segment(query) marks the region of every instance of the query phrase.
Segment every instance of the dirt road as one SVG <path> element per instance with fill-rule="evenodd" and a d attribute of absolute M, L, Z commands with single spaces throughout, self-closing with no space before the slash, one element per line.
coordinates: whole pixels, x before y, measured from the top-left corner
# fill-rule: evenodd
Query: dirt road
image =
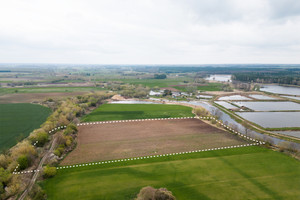
<path fill-rule="evenodd" d="M 50 148 L 45 155 L 44 155 L 39 164 L 36 171 L 32 177 L 28 185 L 27 186 L 27 187 L 19 198 L 19 200 L 24 200 L 27 195 L 31 190 L 39 174 L 42 170 L 42 167 L 44 163 L 51 153 L 56 145 L 56 142 L 57 138 L 53 138 L 55 139 L 53 140 Z"/>

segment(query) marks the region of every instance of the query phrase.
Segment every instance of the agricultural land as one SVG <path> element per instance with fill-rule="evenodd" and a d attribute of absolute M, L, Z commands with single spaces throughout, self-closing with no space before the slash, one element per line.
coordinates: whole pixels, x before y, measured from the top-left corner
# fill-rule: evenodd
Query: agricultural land
<path fill-rule="evenodd" d="M 150 120 L 142 121 L 120 122 L 91 125 L 83 125 L 78 127 L 78 144 L 75 150 L 70 153 L 62 162 L 61 165 L 66 165 L 106 160 L 155 155 L 200 149 L 230 146 L 235 145 L 245 144 L 245 141 L 227 132 L 212 126 L 197 119 L 165 119 L 163 120 Z"/>
<path fill-rule="evenodd" d="M 187 66 L 167 65 L 143 66 L 121 65 L 80 65 L 0 64 L 0 199 L 40 200 L 83 199 L 89 200 L 96 199 L 135 199 L 142 188 L 149 186 L 156 188 L 166 188 L 179 200 L 238 199 L 266 199 L 295 200 L 300 198 L 300 144 L 299 109 L 300 97 L 299 78 L 300 66 L 274 65 L 193 65 Z"/>
<path fill-rule="evenodd" d="M 20 140 L 28 136 L 30 132 L 39 127 L 47 118 L 51 112 L 49 108 L 39 105 L 26 103 L 22 104 L 0 104 L 0 138 L 1 136 L 0 145 L 0 150 L 3 150 L 13 146 L 17 143 L 17 140 Z"/>
<path fill-rule="evenodd" d="M 280 153 L 261 147 L 244 147 L 242 148 L 230 149 L 196 153 L 191 154 L 132 161 L 102 165 L 96 165 L 59 170 L 57 176 L 44 182 L 43 186 L 47 193 L 49 200 L 60 199 L 111 199 L 133 199 L 142 187 L 150 185 L 154 187 L 165 187 L 172 191 L 178 200 L 185 199 L 194 200 L 205 199 L 285 199 L 294 200 L 299 199 L 300 193 L 299 176 L 300 178 L 300 163 L 295 159 Z"/>
<path fill-rule="evenodd" d="M 173 105 L 151 104 L 104 104 L 97 108 L 87 115 L 82 118 L 82 122 L 97 121 L 122 120 L 135 119 L 141 119 L 160 118 L 183 117 L 191 117 L 195 115 L 192 112 L 192 108 L 178 105 Z"/>

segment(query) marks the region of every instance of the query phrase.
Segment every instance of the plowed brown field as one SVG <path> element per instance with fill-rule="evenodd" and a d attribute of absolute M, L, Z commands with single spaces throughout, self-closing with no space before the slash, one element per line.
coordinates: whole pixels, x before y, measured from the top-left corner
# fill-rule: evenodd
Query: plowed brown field
<path fill-rule="evenodd" d="M 209 125 L 197 119 L 175 119 L 171 120 L 130 122 L 104 124 L 79 126 L 78 139 L 78 144 L 75 150 L 73 150 L 60 164 L 65 165 L 98 161 L 115 159 L 126 158 L 177 152 L 203 149 L 207 148 L 228 146 L 232 145 L 245 144 L 245 141 L 227 132 Z"/>

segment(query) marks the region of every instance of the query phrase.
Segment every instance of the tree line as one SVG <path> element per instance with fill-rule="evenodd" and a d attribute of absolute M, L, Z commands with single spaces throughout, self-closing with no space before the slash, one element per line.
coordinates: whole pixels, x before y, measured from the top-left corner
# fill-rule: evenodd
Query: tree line
<path fill-rule="evenodd" d="M 234 73 L 233 75 L 233 79 L 238 81 L 247 82 L 264 83 L 262 84 L 271 83 L 283 84 L 294 85 L 300 85 L 300 69 L 298 70 L 292 70 L 276 72 L 258 72 L 238 73 Z"/>
<path fill-rule="evenodd" d="M 44 166 L 43 177 L 46 178 L 55 175 L 56 171 L 56 167 L 58 164 L 58 158 L 65 154 L 77 145 L 75 140 L 77 131 L 75 124 L 79 122 L 79 117 L 95 107 L 101 104 L 113 95 L 112 93 L 94 93 L 88 95 L 72 97 L 62 100 L 57 100 L 49 99 L 41 103 L 46 106 L 48 105 L 54 111 L 39 128 L 30 133 L 29 137 L 26 138 L 4 153 L 0 154 L 0 199 L 7 199 L 15 196 L 25 189 L 26 185 L 25 183 L 30 179 L 30 175 L 13 175 L 13 172 L 17 172 L 26 169 L 35 169 L 43 155 L 47 150 L 47 145 L 54 136 L 48 132 L 59 126 L 67 126 L 64 130 L 56 133 L 55 136 L 57 139 L 57 147 L 54 152 L 57 157 L 47 161 L 47 166 Z M 33 191 L 29 195 L 28 199 L 45 199 L 45 192 L 36 184 L 33 188 Z"/>

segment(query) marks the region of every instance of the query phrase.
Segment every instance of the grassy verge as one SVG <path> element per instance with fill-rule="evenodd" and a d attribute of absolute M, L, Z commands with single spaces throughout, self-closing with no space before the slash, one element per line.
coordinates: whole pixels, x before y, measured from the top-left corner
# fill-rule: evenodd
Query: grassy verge
<path fill-rule="evenodd" d="M 191 82 L 192 80 L 193 79 L 185 78 L 168 78 L 166 79 L 116 79 L 106 80 L 109 81 L 121 81 L 125 83 L 131 84 L 140 85 L 146 86 L 152 88 L 156 87 L 156 86 L 161 88 L 162 87 L 168 87 L 172 85 L 176 85 L 187 84 L 183 82 Z"/>
<path fill-rule="evenodd" d="M 43 188 L 46 190 L 48 199 L 125 199 L 133 199 L 141 188 L 149 185 L 155 187 L 165 187 L 172 191 L 175 196 L 179 199 L 190 199 L 188 200 L 199 199 L 297 199 L 300 194 L 300 187 L 299 183 L 300 173 L 300 165 L 299 161 L 280 153 L 260 147 L 248 147 L 244 148 L 228 149 L 208 152 L 194 153 L 186 155 L 164 157 L 110 164 L 59 170 L 57 176 L 42 183 Z"/>
<path fill-rule="evenodd" d="M 282 128 L 265 128 L 266 130 L 271 131 L 300 131 L 300 127 L 286 127 Z"/>
<path fill-rule="evenodd" d="M 105 104 L 100 106 L 89 114 L 80 119 L 85 122 L 90 121 L 98 121 L 117 120 L 140 119 L 159 118 L 182 117 L 187 117 L 194 116 L 192 113 L 192 108 L 184 106 L 176 105 L 151 104 L 150 104 Z"/>
<path fill-rule="evenodd" d="M 197 86 L 197 90 L 204 91 L 222 91 L 222 83 L 206 83 L 205 85 L 201 86 Z M 173 87 L 181 91 L 185 92 L 187 91 L 187 87 L 189 86 L 175 86 Z"/>

